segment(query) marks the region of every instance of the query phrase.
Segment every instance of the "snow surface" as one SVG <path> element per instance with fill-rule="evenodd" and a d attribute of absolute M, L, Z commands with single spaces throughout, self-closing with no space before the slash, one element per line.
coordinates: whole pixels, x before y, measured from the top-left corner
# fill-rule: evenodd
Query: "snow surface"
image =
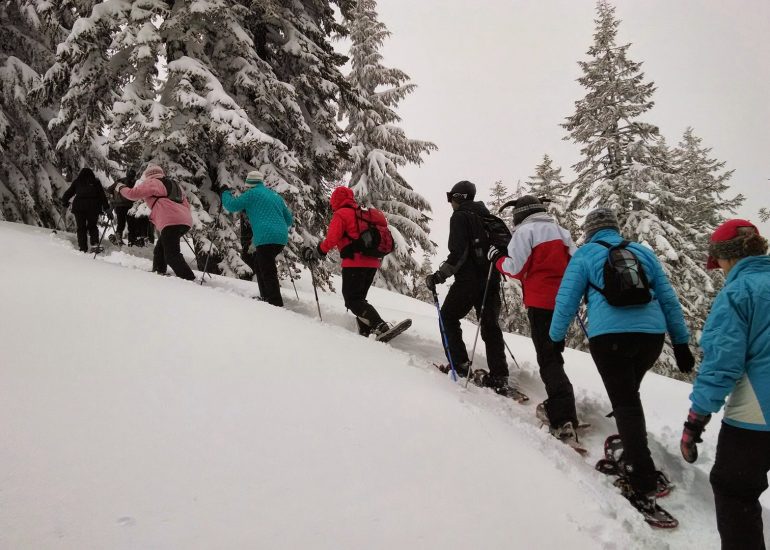
<path fill-rule="evenodd" d="M 642 386 L 653 455 L 678 486 L 661 503 L 682 522 L 676 531 L 652 530 L 593 466 L 614 423 L 602 416 L 611 409 L 589 355 L 568 349 L 566 358 L 582 418 L 594 426 L 583 442 L 591 451 L 586 459 L 551 438 L 534 417 L 534 407 L 544 396 L 530 340 L 516 335 L 505 335 L 522 369 L 511 366 L 512 376 L 533 399 L 525 406 L 473 386 L 466 390 L 429 365 L 443 358 L 433 306 L 375 288 L 369 298 L 387 320 L 414 319 L 414 327 L 388 345 L 361 338 L 339 295 L 320 293 L 324 322 L 319 322 L 308 276 L 298 281 L 299 301 L 287 280 L 284 311 L 249 298 L 258 294 L 255 283 L 215 277 L 204 286 L 149 273 L 150 260 L 112 249 L 96 260 L 73 249 L 71 236 L 3 222 L 0 226 L 0 297 L 2 325 L 0 332 L 0 548 L 70 549 L 201 548 L 515 548 L 538 549 L 719 548 L 707 471 L 713 462 L 717 419 L 707 431 L 698 466 L 686 465 L 678 455 L 678 440 L 688 405 L 689 385 L 650 374 Z M 467 323 L 466 341 L 473 337 L 475 326 Z M 482 346 L 476 364 L 486 365 Z"/>

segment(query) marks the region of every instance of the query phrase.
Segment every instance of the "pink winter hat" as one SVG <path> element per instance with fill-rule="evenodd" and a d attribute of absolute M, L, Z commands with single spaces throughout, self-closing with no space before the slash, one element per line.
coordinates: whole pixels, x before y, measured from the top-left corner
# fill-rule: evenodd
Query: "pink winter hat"
<path fill-rule="evenodd" d="M 159 179 L 165 177 L 165 172 L 160 166 L 156 165 L 149 165 L 143 174 L 143 179 Z"/>

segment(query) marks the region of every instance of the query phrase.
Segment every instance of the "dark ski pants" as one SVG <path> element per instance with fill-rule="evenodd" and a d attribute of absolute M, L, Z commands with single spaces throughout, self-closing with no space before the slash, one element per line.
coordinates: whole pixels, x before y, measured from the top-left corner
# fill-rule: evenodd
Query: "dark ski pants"
<path fill-rule="evenodd" d="M 260 293 L 263 300 L 275 306 L 282 307 L 283 303 L 278 276 L 276 261 L 276 256 L 282 252 L 284 245 L 276 244 L 258 245 L 253 255 L 255 272 Z"/>
<path fill-rule="evenodd" d="M 88 252 L 88 239 L 90 236 L 90 242 L 92 246 L 97 246 L 99 242 L 98 220 L 100 213 L 98 210 L 87 210 L 85 211 L 73 211 L 76 221 L 76 228 L 78 245 L 80 250 L 84 252 Z"/>
<path fill-rule="evenodd" d="M 131 207 L 127 206 L 115 206 L 114 209 L 117 224 L 116 227 L 117 236 L 122 240 L 122 237 L 127 224 L 128 212 Z"/>
<path fill-rule="evenodd" d="M 451 359 L 456 369 L 470 360 L 462 337 L 461 320 L 474 308 L 478 317 L 480 316 L 486 282 L 485 278 L 455 279 L 449 290 L 441 310 L 448 345 L 447 356 L 451 355 Z M 485 345 L 490 375 L 507 379 L 509 375 L 505 354 L 505 347 L 502 331 L 498 322 L 501 304 L 499 291 L 500 279 L 498 273 L 493 273 L 487 293 L 487 298 L 483 316 L 480 320 L 480 333 Z M 460 374 L 466 374 L 461 367 Z"/>
<path fill-rule="evenodd" d="M 183 236 L 190 228 L 185 225 L 174 225 L 166 227 L 161 231 L 153 252 L 153 271 L 158 273 L 165 274 L 169 265 L 172 269 L 177 277 L 188 280 L 195 280 L 194 274 L 181 253 L 180 246 L 180 241 Z"/>
<path fill-rule="evenodd" d="M 631 333 L 603 334 L 589 340 L 591 354 L 601 376 L 611 402 L 617 427 L 623 446 L 623 460 L 629 467 L 628 477 L 633 489 L 638 493 L 647 495 L 655 492 L 657 485 L 655 468 L 648 445 L 646 423 L 639 392 L 642 379 L 658 358 L 662 350 L 664 338 L 663 334 Z"/>
<path fill-rule="evenodd" d="M 535 347 L 540 376 L 545 386 L 547 397 L 545 405 L 547 415 L 552 426 L 559 427 L 568 422 L 573 422 L 573 426 L 577 426 L 577 418 L 573 386 L 565 373 L 562 353 L 556 350 L 549 336 L 550 327 L 553 314 L 553 310 L 529 307 L 527 311 L 531 332 L 532 341 Z"/>
<path fill-rule="evenodd" d="M 768 488 L 767 474 L 770 469 L 770 433 L 739 428 L 723 423 L 719 435 L 715 463 L 710 474 L 710 480 L 714 494 L 718 530 L 722 541 L 722 550 L 765 550 L 763 531 L 762 510 L 758 497 Z"/>
<path fill-rule="evenodd" d="M 349 267 L 342 267 L 342 293 L 345 303 L 345 307 L 353 313 L 356 317 L 359 333 L 364 336 L 368 336 L 374 328 L 384 322 L 377 311 L 367 300 L 367 295 L 377 272 L 377 268 Z"/>

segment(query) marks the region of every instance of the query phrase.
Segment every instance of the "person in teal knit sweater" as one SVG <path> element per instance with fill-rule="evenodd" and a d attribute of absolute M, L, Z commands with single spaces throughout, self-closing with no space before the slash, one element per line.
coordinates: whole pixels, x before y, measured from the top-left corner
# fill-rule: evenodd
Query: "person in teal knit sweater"
<path fill-rule="evenodd" d="M 265 186 L 262 172 L 256 170 L 249 172 L 245 181 L 247 190 L 238 196 L 233 196 L 232 191 L 224 191 L 222 195 L 222 206 L 228 211 L 234 213 L 245 211 L 252 229 L 252 244 L 255 250 L 254 269 L 262 299 L 275 306 L 283 306 L 277 270 L 276 259 L 288 242 L 288 232 L 293 222 L 292 214 L 279 194 Z"/>

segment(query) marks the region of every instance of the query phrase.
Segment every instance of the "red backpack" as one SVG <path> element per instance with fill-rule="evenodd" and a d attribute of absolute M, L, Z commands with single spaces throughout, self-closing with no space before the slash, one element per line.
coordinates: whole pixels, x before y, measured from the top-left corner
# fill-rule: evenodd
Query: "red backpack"
<path fill-rule="evenodd" d="M 358 238 L 351 238 L 351 243 L 341 251 L 341 258 L 352 258 L 355 253 L 359 253 L 365 256 L 377 258 L 382 258 L 394 250 L 395 244 L 384 215 L 378 209 L 364 209 L 359 207 L 355 209 L 355 217 L 359 230 L 362 222 L 366 225 L 366 229 L 362 229 Z"/>

